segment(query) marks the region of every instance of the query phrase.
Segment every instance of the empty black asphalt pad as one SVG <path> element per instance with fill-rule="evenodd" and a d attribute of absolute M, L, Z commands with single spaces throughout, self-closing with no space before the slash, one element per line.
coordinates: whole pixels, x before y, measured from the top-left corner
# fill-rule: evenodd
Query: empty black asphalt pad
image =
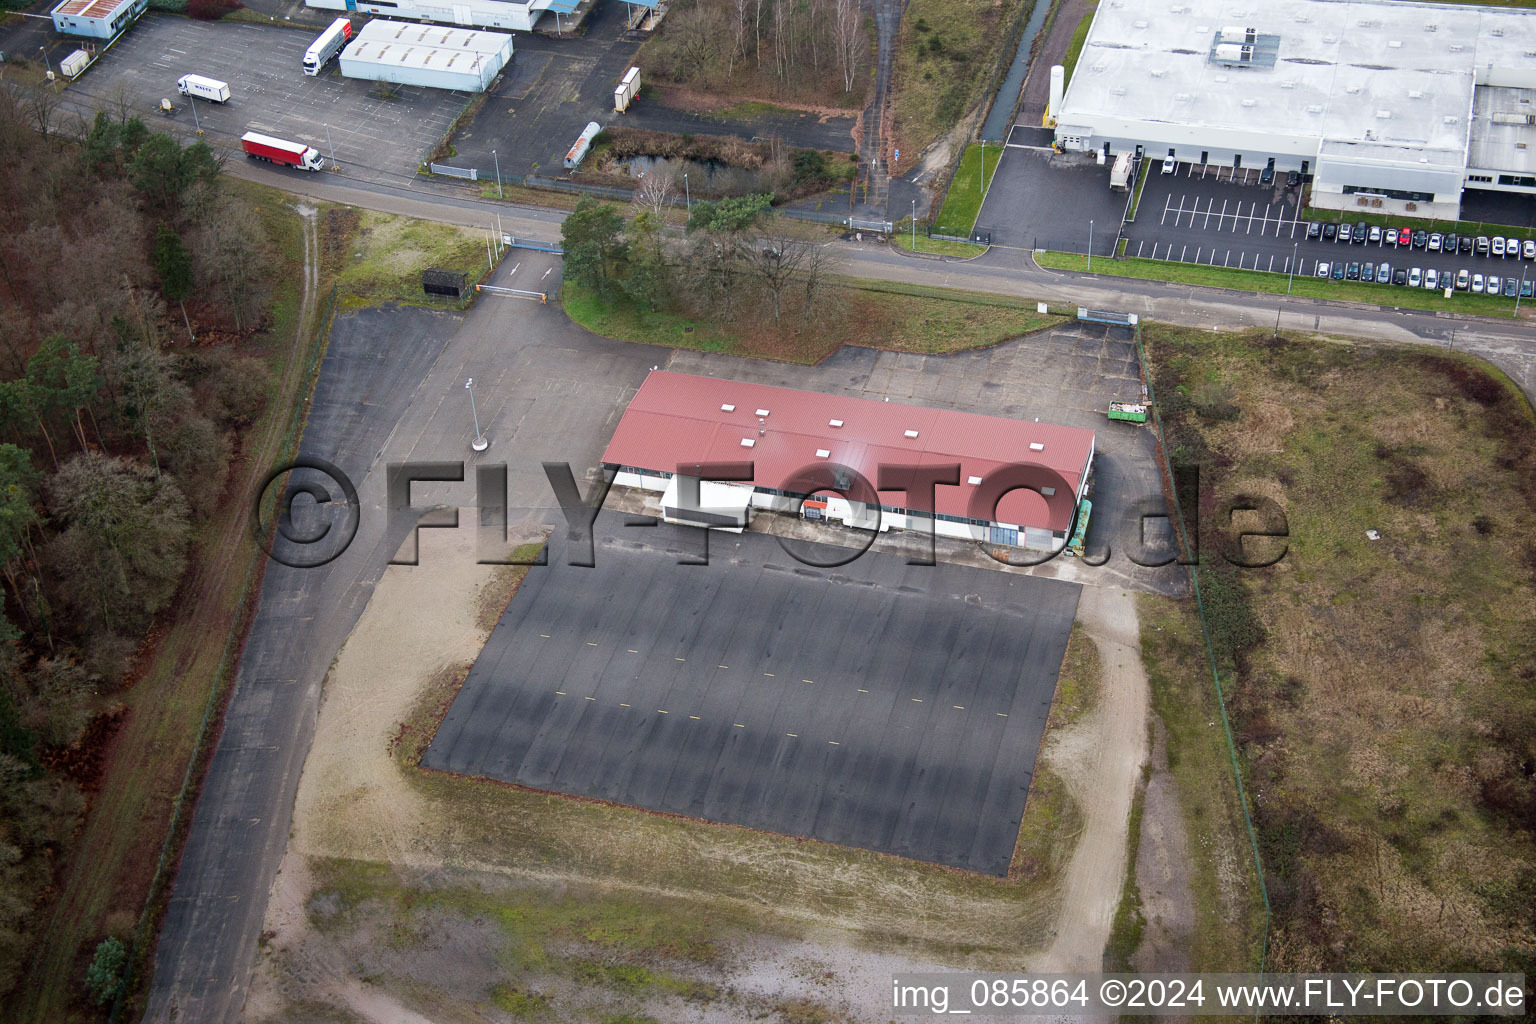
<path fill-rule="evenodd" d="M 713 533 L 708 565 L 679 565 L 678 528 L 664 526 L 596 543 L 594 568 L 569 566 L 560 530 L 548 550 L 549 565 L 531 568 L 447 714 L 423 762 L 432 768 L 894 854 L 1000 876 L 1009 868 L 1041 736 L 1078 601 L 1077 584 L 954 565 L 914 566 L 897 556 L 869 554 L 838 568 L 813 568 L 794 559 L 770 535 Z"/>

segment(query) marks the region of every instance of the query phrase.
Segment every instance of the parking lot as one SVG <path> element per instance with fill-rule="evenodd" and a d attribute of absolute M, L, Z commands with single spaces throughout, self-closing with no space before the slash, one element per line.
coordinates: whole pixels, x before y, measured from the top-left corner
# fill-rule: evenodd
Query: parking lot
<path fill-rule="evenodd" d="M 1299 219 L 1300 188 L 1287 187 L 1282 173 L 1272 185 L 1260 185 L 1258 169 L 1239 170 L 1234 181 L 1231 169 L 1178 163 L 1173 174 L 1160 174 L 1160 163 L 1154 162 L 1139 205 L 1137 219 L 1126 226 L 1127 256 L 1287 274 L 1293 270 L 1302 276 L 1317 276 L 1322 263 L 1331 277 L 1336 264 L 1370 264 L 1374 267 L 1387 262 L 1395 270 L 1435 269 L 1437 278 L 1467 268 L 1469 278 L 1475 274 L 1536 278 L 1531 265 L 1521 258 L 1429 251 L 1423 247 L 1386 244 L 1380 239 L 1360 244 L 1324 238 L 1308 238 L 1308 222 Z M 1348 211 L 1335 216 L 1350 224 Z M 1415 223 L 1404 217 L 1403 228 Z"/>
<path fill-rule="evenodd" d="M 317 33 L 308 30 L 235 23 L 213 23 L 150 13 L 62 94 L 88 121 L 96 110 L 126 110 L 143 118 L 151 129 L 190 138 L 199 125 L 212 146 L 239 155 L 239 137 L 249 129 L 309 145 L 334 158 L 349 175 L 375 179 L 413 175 L 423 154 L 436 142 L 468 99 L 467 93 L 402 86 L 390 99 L 380 98 L 378 84 L 341 77 L 334 61 L 320 77 L 306 77 L 300 68 L 302 55 Z M 228 82 L 232 98 L 226 105 L 197 101 L 195 116 L 188 99 L 177 94 L 176 81 L 189 72 Z M 158 113 L 159 100 L 169 97 L 179 108 L 173 117 Z"/>
<path fill-rule="evenodd" d="M 1055 154 L 1047 149 L 1013 143 L 1006 148 L 996 169 L 976 223 L 977 230 L 990 232 L 993 245 L 1087 253 L 1091 236 L 1093 255 L 1111 255 L 1129 196 L 1108 188 L 1110 167 L 1097 165 L 1091 156 L 1079 154 Z"/>
<path fill-rule="evenodd" d="M 789 557 L 774 538 L 756 533 L 712 538 L 710 565 L 682 565 L 660 536 L 635 539 L 598 521 L 599 543 L 592 568 L 569 567 L 558 531 L 546 566 L 532 567 L 455 699 L 422 763 L 428 767 L 904 856 L 1001 876 L 1007 872 L 1080 590 L 1074 584 L 955 565 L 919 566 L 897 556 L 870 553 L 838 569 L 810 568 Z"/>

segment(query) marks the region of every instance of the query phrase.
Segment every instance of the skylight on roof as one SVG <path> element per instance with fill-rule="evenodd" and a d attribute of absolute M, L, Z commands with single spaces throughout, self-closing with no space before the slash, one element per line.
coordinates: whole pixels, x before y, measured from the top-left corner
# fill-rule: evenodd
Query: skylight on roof
<path fill-rule="evenodd" d="M 968 484 L 973 485 L 980 485 L 983 481 L 982 476 L 970 475 L 967 479 Z"/>
<path fill-rule="evenodd" d="M 1031 442 L 1029 446 L 1030 450 L 1035 451 L 1043 451 L 1045 446 L 1040 442 Z"/>
<path fill-rule="evenodd" d="M 829 426 L 836 428 L 840 428 L 844 425 L 844 421 L 840 419 L 831 419 L 829 422 Z"/>
<path fill-rule="evenodd" d="M 824 459 L 830 457 L 830 450 L 826 449 L 816 449 L 816 457 Z"/>
<path fill-rule="evenodd" d="M 919 431 L 909 429 L 904 431 L 904 437 L 911 439 L 916 439 L 919 435 Z"/>
<path fill-rule="evenodd" d="M 761 417 L 765 417 L 769 415 L 769 410 L 761 408 L 755 411 L 755 415 Z"/>
<path fill-rule="evenodd" d="M 740 443 L 742 447 L 746 447 L 750 448 L 755 446 L 755 439 L 751 438 L 743 438 Z"/>
<path fill-rule="evenodd" d="M 736 408 L 734 404 L 721 404 L 721 411 L 728 412 L 733 412 Z"/>

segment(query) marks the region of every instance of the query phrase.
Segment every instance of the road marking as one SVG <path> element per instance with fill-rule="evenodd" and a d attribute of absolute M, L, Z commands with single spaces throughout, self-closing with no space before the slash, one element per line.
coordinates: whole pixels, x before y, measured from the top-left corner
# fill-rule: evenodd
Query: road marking
<path fill-rule="evenodd" d="M 955 705 L 951 708 L 961 710 L 965 710 L 964 706 Z"/>
<path fill-rule="evenodd" d="M 663 714 L 669 714 L 669 711 L 660 709 L 658 709 L 658 713 Z"/>
<path fill-rule="evenodd" d="M 717 666 L 718 669 L 728 669 L 727 665 L 722 664 Z"/>
<path fill-rule="evenodd" d="M 632 649 L 628 649 L 628 653 L 639 653 L 638 650 Z"/>
<path fill-rule="evenodd" d="M 744 728 L 744 725 L 740 723 L 733 723 L 733 727 L 738 728 Z"/>
<path fill-rule="evenodd" d="M 922 699 L 918 698 L 909 698 L 914 702 L 923 702 Z"/>
<path fill-rule="evenodd" d="M 808 679 L 802 679 L 802 682 L 807 683 L 814 683 L 814 680 Z"/>
<path fill-rule="evenodd" d="M 1181 250 L 1180 262 L 1184 262 L 1184 255 L 1187 250 L 1187 243 Z M 1200 259 L 1201 248 L 1197 246 L 1197 253 L 1194 262 L 1198 264 Z"/>
<path fill-rule="evenodd" d="M 774 673 L 770 673 L 764 672 L 763 676 L 771 678 L 775 677 Z"/>
<path fill-rule="evenodd" d="M 540 634 L 541 639 L 542 638 L 550 638 L 550 634 Z"/>
<path fill-rule="evenodd" d="M 863 693 L 867 693 L 871 692 L 869 690 L 860 688 L 858 692 Z"/>
<path fill-rule="evenodd" d="M 700 720 L 700 716 L 695 715 L 691 715 L 688 717 L 692 720 Z"/>
<path fill-rule="evenodd" d="M 1166 216 L 1169 209 L 1169 204 L 1171 200 L 1171 195 L 1165 197 L 1165 207 L 1160 223 L 1161 226 L 1166 224 Z M 1181 198 L 1180 210 L 1182 210 L 1182 196 Z"/>
<path fill-rule="evenodd" d="M 566 695 L 565 691 L 556 691 L 554 692 L 558 695 Z"/>
<path fill-rule="evenodd" d="M 831 745 L 840 745 L 839 741 L 830 740 L 827 742 Z"/>
<path fill-rule="evenodd" d="M 541 275 L 541 280 L 542 280 L 549 275 L 553 268 L 547 268 L 543 275 Z"/>
<path fill-rule="evenodd" d="M 584 699 L 588 701 L 596 701 L 597 698 L 590 696 L 586 696 Z"/>
<path fill-rule="evenodd" d="M 680 662 L 684 662 L 685 660 L 684 658 L 680 657 L 675 657 L 674 661 Z"/>
<path fill-rule="evenodd" d="M 1007 717 L 1009 716 L 1005 713 L 996 713 L 994 714 L 998 717 Z"/>
<path fill-rule="evenodd" d="M 1142 248 L 1144 245 L 1144 240 L 1138 242 L 1138 246 L 1137 255 L 1139 259 L 1142 254 Z M 1154 253 L 1152 258 L 1155 259 L 1155 251 L 1156 243 L 1154 243 Z"/>
<path fill-rule="evenodd" d="M 629 708 L 627 707 L 631 707 L 631 705 L 627 703 L 620 702 L 619 706 Z"/>
<path fill-rule="evenodd" d="M 520 260 L 511 270 L 508 274 L 509 277 L 515 274 L 520 267 Z"/>
<path fill-rule="evenodd" d="M 594 642 L 586 642 L 586 645 L 595 647 L 599 645 L 598 644 Z"/>

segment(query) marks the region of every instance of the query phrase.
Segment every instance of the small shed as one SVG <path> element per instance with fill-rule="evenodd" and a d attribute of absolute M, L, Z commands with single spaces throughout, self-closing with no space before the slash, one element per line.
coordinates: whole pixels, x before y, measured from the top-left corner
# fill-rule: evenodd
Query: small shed
<path fill-rule="evenodd" d="M 465 273 L 438 268 L 428 268 L 422 272 L 422 286 L 425 294 L 453 298 L 462 298 L 466 284 L 466 277 Z"/>
<path fill-rule="evenodd" d="M 54 27 L 60 34 L 89 37 L 106 40 L 114 38 L 142 15 L 147 8 L 148 0 L 64 0 L 50 10 Z"/>

